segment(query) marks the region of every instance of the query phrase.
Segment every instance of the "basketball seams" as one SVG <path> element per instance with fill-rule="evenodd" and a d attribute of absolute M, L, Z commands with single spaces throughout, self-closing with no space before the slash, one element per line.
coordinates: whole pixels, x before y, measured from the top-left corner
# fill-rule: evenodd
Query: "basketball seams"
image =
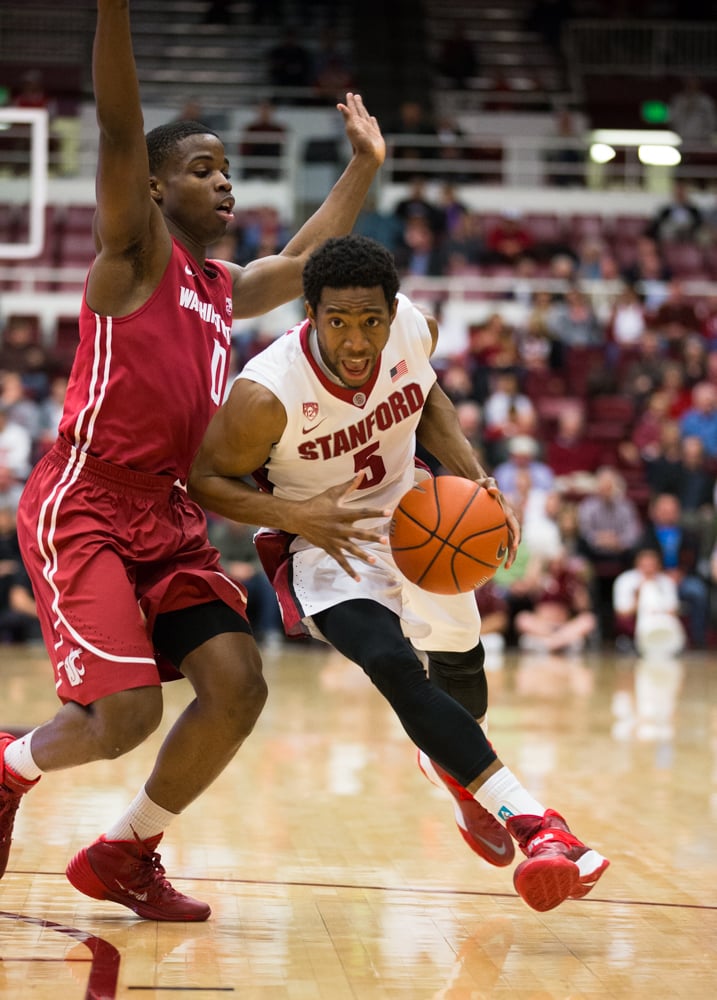
<path fill-rule="evenodd" d="M 475 482 L 459 477 L 434 477 L 416 485 L 404 495 L 396 508 L 389 532 L 391 548 L 399 569 L 418 586 L 435 593 L 463 593 L 482 585 L 493 576 L 502 561 L 499 554 L 507 550 L 508 530 L 504 517 L 494 521 L 502 512 L 496 500 Z M 491 523 L 478 527 L 475 522 L 491 518 Z M 463 534 L 461 528 L 469 530 L 471 534 Z"/>

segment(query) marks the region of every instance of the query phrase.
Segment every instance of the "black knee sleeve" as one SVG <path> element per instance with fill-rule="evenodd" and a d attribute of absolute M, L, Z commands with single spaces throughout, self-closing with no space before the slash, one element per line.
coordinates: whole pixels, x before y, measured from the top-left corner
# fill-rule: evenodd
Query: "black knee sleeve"
<path fill-rule="evenodd" d="M 480 640 L 477 646 L 467 652 L 428 652 L 429 677 L 434 684 L 457 701 L 478 720 L 486 714 L 488 703 L 487 681 L 484 670 L 485 652 Z"/>

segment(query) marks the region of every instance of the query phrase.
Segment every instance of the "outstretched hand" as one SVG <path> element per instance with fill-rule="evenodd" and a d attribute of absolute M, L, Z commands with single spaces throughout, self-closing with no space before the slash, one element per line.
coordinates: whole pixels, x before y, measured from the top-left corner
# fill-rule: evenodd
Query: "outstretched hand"
<path fill-rule="evenodd" d="M 337 108 L 343 115 L 346 134 L 355 153 L 363 153 L 372 155 L 375 159 L 378 166 L 382 165 L 385 159 L 386 151 L 386 145 L 376 118 L 369 114 L 364 105 L 361 95 L 348 92 L 346 96 L 346 102 L 337 104 Z"/>
<path fill-rule="evenodd" d="M 361 528 L 356 526 L 356 522 L 371 519 L 385 519 L 391 516 L 391 509 L 349 506 L 345 502 L 358 488 L 364 476 L 363 471 L 349 482 L 333 487 L 310 499 L 299 504 L 293 529 L 310 543 L 322 548 L 335 559 L 346 573 L 356 580 L 360 578 L 347 560 L 349 556 L 370 564 L 374 562 L 374 557 L 361 547 L 360 542 L 387 542 L 385 528 Z"/>
<path fill-rule="evenodd" d="M 514 563 L 521 537 L 521 528 L 516 514 L 502 493 L 493 477 L 484 478 L 475 480 L 478 485 L 486 489 L 489 494 L 499 501 L 505 514 L 509 537 L 508 554 L 503 567 L 507 569 Z"/>

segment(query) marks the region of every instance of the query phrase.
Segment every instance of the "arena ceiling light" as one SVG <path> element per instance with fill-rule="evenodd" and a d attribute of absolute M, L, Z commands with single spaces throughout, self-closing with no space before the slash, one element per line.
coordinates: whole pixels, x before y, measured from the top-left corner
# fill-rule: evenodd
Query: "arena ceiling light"
<path fill-rule="evenodd" d="M 604 143 L 614 146 L 627 146 L 638 147 L 642 145 L 669 146 L 675 147 L 680 145 L 682 141 L 678 134 L 670 130 L 620 129 L 595 129 L 590 134 L 590 140 L 594 143 Z"/>
<path fill-rule="evenodd" d="M 615 149 L 610 145 L 604 142 L 595 142 L 591 144 L 589 154 L 592 161 L 598 164 L 604 164 L 610 162 L 616 155 Z"/>
<path fill-rule="evenodd" d="M 675 166 L 680 163 L 682 158 L 679 150 L 672 146 L 643 144 L 638 147 L 638 157 L 641 163 L 652 166 Z"/>

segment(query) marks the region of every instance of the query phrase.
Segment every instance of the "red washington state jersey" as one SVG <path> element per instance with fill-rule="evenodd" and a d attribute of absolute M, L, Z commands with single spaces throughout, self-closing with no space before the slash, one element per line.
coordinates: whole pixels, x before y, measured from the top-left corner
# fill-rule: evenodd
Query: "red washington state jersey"
<path fill-rule="evenodd" d="M 170 475 L 184 482 L 209 421 L 224 398 L 229 365 L 232 317 L 232 280 L 225 266 L 212 260 L 203 271 L 175 239 L 172 254 L 162 281 L 147 302 L 130 316 L 110 317 L 94 314 L 83 297 L 79 320 L 80 340 L 70 378 L 59 433 L 70 445 L 112 464 L 151 474 Z"/>

